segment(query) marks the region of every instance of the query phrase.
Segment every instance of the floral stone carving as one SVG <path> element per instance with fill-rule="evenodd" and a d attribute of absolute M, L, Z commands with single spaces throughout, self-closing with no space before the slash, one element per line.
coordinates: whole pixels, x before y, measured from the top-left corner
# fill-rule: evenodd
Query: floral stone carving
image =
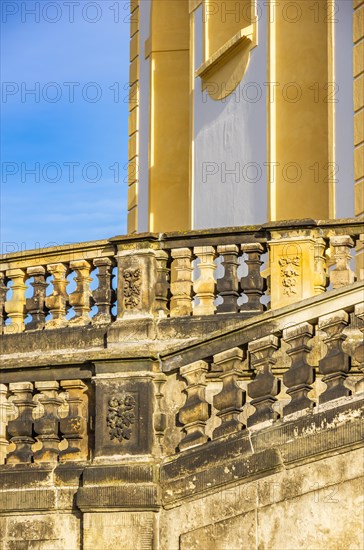
<path fill-rule="evenodd" d="M 288 259 L 287 257 L 279 259 L 279 264 L 281 267 L 282 284 L 284 288 L 283 293 L 284 295 L 291 296 L 297 293 L 296 287 L 297 283 L 297 278 L 299 277 L 300 257 L 296 256 Z"/>
<path fill-rule="evenodd" d="M 134 270 L 132 269 L 126 269 L 123 274 L 124 284 L 124 303 L 126 308 L 130 309 L 135 307 L 139 304 L 140 300 L 141 288 L 141 271 L 139 268 Z"/>
<path fill-rule="evenodd" d="M 131 436 L 132 430 L 131 426 L 135 423 L 135 412 L 136 402 L 133 396 L 129 394 L 123 394 L 119 396 L 112 396 L 108 401 L 107 424 L 109 431 L 110 440 L 117 439 L 121 442 L 124 440 L 129 440 Z"/>

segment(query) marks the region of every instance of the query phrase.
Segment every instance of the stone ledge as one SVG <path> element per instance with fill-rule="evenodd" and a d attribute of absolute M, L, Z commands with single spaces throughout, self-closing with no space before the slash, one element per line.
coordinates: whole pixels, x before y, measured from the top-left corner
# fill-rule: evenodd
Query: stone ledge
<path fill-rule="evenodd" d="M 303 415 L 296 418 L 287 420 L 284 418 L 277 421 L 271 426 L 260 431 L 254 431 L 251 436 L 251 440 L 255 451 L 258 452 L 269 447 L 279 447 L 295 442 L 304 440 L 314 436 L 317 438 L 325 438 L 329 432 L 335 433 L 335 429 L 342 428 L 342 434 L 346 433 L 346 429 L 350 431 L 345 436 L 341 436 L 341 440 L 334 440 L 326 443 L 327 450 L 337 447 L 344 446 L 360 440 L 360 433 L 357 433 L 357 426 L 361 425 L 360 419 L 364 413 L 364 398 L 357 399 L 355 398 L 348 398 L 345 403 L 341 404 L 336 402 L 332 404 L 332 407 L 322 411 L 313 409 Z M 314 454 L 320 451 L 314 447 L 313 450 Z M 356 428 L 347 428 L 352 425 Z"/>
<path fill-rule="evenodd" d="M 161 483 L 166 482 L 174 478 L 178 478 L 181 474 L 186 475 L 198 472 L 224 460 L 228 460 L 241 457 L 242 455 L 247 456 L 252 452 L 248 431 L 244 430 L 237 433 L 229 437 L 221 438 L 182 452 L 172 457 L 168 457 L 161 466 Z"/>
<path fill-rule="evenodd" d="M 107 327 L 96 327 L 91 325 L 84 327 L 68 327 L 49 330 L 26 331 L 16 334 L 4 334 L 0 336 L 0 347 L 1 355 L 6 355 L 31 353 L 35 353 L 39 355 L 40 350 L 45 353 L 52 350 L 67 349 L 80 350 L 85 348 L 104 349 L 104 341 L 107 330 Z"/>
<path fill-rule="evenodd" d="M 7 513 L 19 511 L 29 511 L 33 512 L 42 511 L 48 511 L 56 508 L 57 505 L 56 490 L 52 489 L 24 490 L 20 489 L 16 491 L 6 491 L 0 492 L 0 512 L 7 512 Z"/>
<path fill-rule="evenodd" d="M 293 468 L 298 461 L 300 464 L 310 462 L 313 460 L 318 460 L 324 456 L 329 456 L 333 454 L 355 449 L 364 445 L 363 436 L 363 427 L 362 420 L 347 423 L 339 427 L 298 439 L 293 443 L 288 443 L 280 447 L 280 450 L 283 462 L 286 468 Z"/>
<path fill-rule="evenodd" d="M 21 489 L 39 486 L 39 484 L 52 486 L 52 479 L 53 469 L 34 464 L 22 464 L 16 465 L 8 464 L 0 466 L 0 490 L 14 489 L 21 488 Z"/>
<path fill-rule="evenodd" d="M 54 482 L 55 486 L 64 487 L 64 486 L 71 487 L 69 486 L 78 488 L 83 474 L 84 470 L 88 463 L 84 462 L 68 462 L 58 464 L 54 471 Z"/>
<path fill-rule="evenodd" d="M 163 503 L 167 509 L 168 505 L 175 504 L 184 499 L 199 498 L 201 494 L 214 490 L 225 488 L 239 481 L 251 481 L 259 478 L 266 477 L 275 473 L 283 468 L 279 451 L 272 449 L 267 450 L 247 456 L 233 459 L 229 461 L 225 460 L 219 465 L 211 466 L 203 471 L 187 474 L 177 479 L 162 484 L 162 493 Z"/>
<path fill-rule="evenodd" d="M 44 376 L 41 371 L 50 366 L 57 368 L 56 376 L 62 377 L 62 372 L 70 368 L 74 371 L 78 371 L 76 375 L 69 374 L 70 378 L 92 377 L 92 363 L 122 360 L 129 364 L 136 359 L 146 362 L 157 360 L 158 353 L 164 350 L 167 342 L 173 349 L 209 339 L 212 335 L 219 335 L 239 327 L 243 321 L 254 316 L 254 313 L 242 313 L 231 314 L 159 319 L 140 318 L 120 320 L 101 328 L 91 326 L 83 327 L 66 327 L 61 329 L 25 332 L 17 334 L 0 335 L 0 354 L 2 358 L 2 376 L 5 380 L 19 377 L 18 371 L 20 367 L 29 369 L 35 379 Z"/>
<path fill-rule="evenodd" d="M 157 481 L 157 476 L 154 465 L 130 465 L 121 465 L 115 466 L 111 465 L 95 466 L 90 466 L 86 467 L 83 473 L 83 483 L 84 487 L 91 485 L 103 485 L 133 483 L 145 483 Z"/>
<path fill-rule="evenodd" d="M 126 510 L 130 509 L 135 510 L 159 510 L 158 488 L 155 484 L 143 485 L 130 483 L 120 486 L 99 486 L 99 485 L 80 488 L 77 494 L 77 506 L 83 512 L 111 510 Z"/>

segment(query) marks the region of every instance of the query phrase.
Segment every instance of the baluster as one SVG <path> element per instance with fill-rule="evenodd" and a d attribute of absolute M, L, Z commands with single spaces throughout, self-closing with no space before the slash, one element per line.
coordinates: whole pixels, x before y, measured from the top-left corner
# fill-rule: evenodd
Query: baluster
<path fill-rule="evenodd" d="M 263 284 L 265 289 L 266 287 L 265 294 L 268 298 L 269 296 L 269 301 L 266 305 L 267 310 L 271 310 L 271 270 L 269 266 L 265 268 L 265 269 L 261 271 L 261 275 L 264 279 Z"/>
<path fill-rule="evenodd" d="M 204 361 L 200 360 L 184 367 L 181 367 L 180 372 L 187 382 L 187 386 L 185 390 L 187 397 L 186 401 L 179 413 L 179 421 L 184 425 L 183 429 L 186 435 L 182 439 L 179 445 L 179 450 L 184 450 L 191 447 L 205 443 L 208 439 L 205 433 L 206 422 L 209 418 L 210 412 L 210 408 L 205 398 L 205 393 L 206 381 L 205 377 L 208 370 L 208 364 Z"/>
<path fill-rule="evenodd" d="M 162 404 L 163 394 L 162 389 L 166 382 L 166 377 L 162 374 L 153 379 L 155 390 L 155 398 L 156 402 L 155 411 L 153 417 L 153 421 L 156 438 L 156 441 L 160 454 L 163 450 L 163 439 L 164 433 L 166 429 L 166 415 L 167 414 L 163 413 Z"/>
<path fill-rule="evenodd" d="M 22 382 L 20 383 L 11 383 L 9 386 L 10 393 L 14 394 L 8 399 L 15 407 L 17 411 L 17 417 L 13 420 L 9 420 L 8 427 L 8 433 L 10 436 L 10 442 L 16 445 L 15 450 L 10 453 L 7 458 L 7 463 L 31 463 L 33 455 L 32 446 L 35 441 L 33 437 L 33 421 L 32 412 L 36 405 L 33 399 L 33 383 Z"/>
<path fill-rule="evenodd" d="M 26 307 L 27 311 L 32 317 L 32 321 L 25 326 L 26 330 L 42 330 L 45 326 L 45 319 L 46 315 L 45 308 L 46 290 L 48 285 L 46 282 L 46 272 L 44 267 L 40 266 L 32 267 L 27 269 L 27 274 L 30 278 L 34 277 L 34 282 L 30 283 L 34 290 L 33 297 L 26 299 Z"/>
<path fill-rule="evenodd" d="M 223 265 L 225 272 L 223 277 L 217 280 L 217 290 L 219 294 L 223 299 L 223 303 L 217 306 L 217 310 L 219 313 L 232 312 L 238 312 L 238 306 L 237 301 L 239 297 L 239 283 L 237 274 L 238 264 L 238 254 L 239 250 L 237 245 L 221 245 L 216 248 L 218 252 L 223 258 Z"/>
<path fill-rule="evenodd" d="M 24 322 L 26 314 L 25 303 L 26 305 L 25 293 L 27 286 L 25 285 L 26 275 L 24 269 L 11 269 L 6 272 L 6 276 L 13 282 L 12 289 L 13 293 L 11 299 L 5 303 L 5 310 L 8 316 L 11 320 L 11 324 L 4 327 L 4 333 L 8 334 L 24 332 L 25 326 Z"/>
<path fill-rule="evenodd" d="M 290 345 L 290 349 L 286 351 L 291 360 L 291 365 L 288 371 L 283 374 L 283 381 L 287 388 L 287 394 L 291 397 L 291 401 L 284 407 L 283 411 L 285 415 L 306 409 L 310 409 L 314 407 L 314 402 L 306 396 L 312 389 L 312 385 L 315 378 L 315 369 L 307 363 L 307 354 L 311 351 L 311 347 L 306 344 L 314 336 L 314 328 L 310 323 L 304 322 L 304 323 L 288 328 L 283 331 L 283 339 Z"/>
<path fill-rule="evenodd" d="M 177 317 L 191 315 L 192 311 L 192 274 L 193 270 L 192 265 L 192 252 L 189 248 L 171 249 L 171 255 L 174 260 L 172 266 L 171 291 L 171 303 L 170 307 L 171 311 L 171 317 Z"/>
<path fill-rule="evenodd" d="M 92 293 L 93 300 L 98 309 L 97 313 L 93 319 L 93 324 L 107 324 L 111 322 L 112 318 L 111 310 L 113 302 L 115 299 L 115 292 L 112 287 L 112 283 L 113 277 L 112 270 L 115 264 L 114 260 L 104 257 L 102 258 L 96 258 L 93 262 L 94 266 L 98 269 L 97 277 L 99 282 L 97 288 Z"/>
<path fill-rule="evenodd" d="M 75 291 L 69 295 L 69 303 L 74 309 L 76 315 L 70 320 L 70 324 L 80 326 L 88 325 L 92 322 L 89 314 L 91 306 L 91 297 L 90 284 L 93 279 L 90 277 L 91 265 L 89 261 L 83 260 L 79 260 L 70 262 L 70 270 L 75 271 L 76 275 L 75 280 L 77 286 Z"/>
<path fill-rule="evenodd" d="M 168 314 L 169 286 L 169 277 L 170 271 L 167 267 L 168 259 L 168 255 L 165 251 L 161 250 L 156 250 L 157 270 L 156 295 L 156 307 L 155 312 L 161 317 L 166 317 Z"/>
<path fill-rule="evenodd" d="M 240 307 L 240 311 L 256 312 L 260 312 L 264 310 L 264 306 L 260 302 L 260 300 L 263 295 L 265 287 L 265 280 L 262 276 L 260 270 L 262 264 L 261 257 L 265 250 L 261 244 L 257 243 L 247 244 L 241 245 L 242 252 L 246 253 L 248 257 L 246 261 L 248 272 L 247 276 L 241 278 L 240 285 L 242 290 L 246 295 L 249 300 Z"/>
<path fill-rule="evenodd" d="M 60 461 L 88 459 L 88 434 L 87 430 L 89 411 L 88 405 L 87 386 L 82 380 L 65 380 L 61 382 L 61 387 L 66 391 L 66 401 L 69 407 L 68 413 L 66 417 L 60 419 L 60 431 L 64 438 L 68 443 L 68 447 L 60 452 Z"/>
<path fill-rule="evenodd" d="M 216 267 L 214 261 L 216 254 L 215 247 L 211 246 L 194 247 L 194 253 L 199 259 L 198 267 L 200 271 L 200 275 L 198 279 L 194 281 L 193 287 L 196 297 L 200 302 L 194 307 L 193 312 L 194 315 L 210 315 L 215 313 L 216 308 L 214 304 L 216 283 L 214 276 L 214 274 Z"/>
<path fill-rule="evenodd" d="M 350 236 L 338 236 L 330 238 L 330 244 L 334 250 L 334 255 L 336 262 L 336 266 L 330 273 L 330 281 L 334 290 L 335 289 L 353 283 L 355 279 L 355 275 L 350 266 L 351 255 L 350 250 L 355 244 Z"/>
<path fill-rule="evenodd" d="M 328 276 L 327 264 L 325 252 L 327 247 L 326 241 L 322 238 L 315 239 L 314 252 L 314 262 L 315 268 L 314 279 L 315 283 L 314 288 L 315 295 L 317 295 L 325 292 L 327 286 Z"/>
<path fill-rule="evenodd" d="M 328 335 L 323 341 L 327 346 L 327 352 L 324 358 L 320 360 L 319 367 L 319 371 L 323 376 L 322 381 L 328 386 L 325 390 L 319 397 L 319 404 L 324 403 L 331 400 L 350 395 L 350 391 L 344 384 L 349 368 L 349 359 L 347 354 L 343 352 L 342 345 L 346 337 L 341 331 L 348 325 L 349 317 L 345 311 L 341 310 L 324 316 L 319 319 L 319 328 Z"/>
<path fill-rule="evenodd" d="M 239 348 L 235 348 L 218 354 L 214 356 L 214 363 L 218 368 L 222 367 L 222 373 L 219 377 L 223 384 L 222 390 L 213 399 L 214 407 L 219 411 L 217 415 L 221 420 L 221 425 L 216 428 L 213 432 L 213 439 L 221 436 L 230 434 L 242 429 L 243 425 L 238 419 L 245 401 L 245 391 L 238 386 L 237 381 L 241 372 L 241 367 L 244 356 L 243 351 Z"/>
<path fill-rule="evenodd" d="M 47 265 L 48 272 L 54 277 L 52 284 L 53 284 L 53 292 L 51 296 L 46 297 L 46 306 L 52 315 L 52 318 L 46 322 L 46 329 L 54 329 L 63 327 L 67 325 L 66 315 L 67 311 L 68 299 L 66 288 L 69 284 L 67 280 L 68 268 L 65 264 L 61 263 Z"/>
<path fill-rule="evenodd" d="M 363 323 L 360 327 L 360 330 L 362 334 L 362 338 L 354 352 L 354 357 L 358 364 L 359 369 L 363 375 L 355 385 L 355 389 L 356 393 L 364 391 L 364 305 L 363 303 L 355 305 L 355 316 L 360 319 Z"/>
<path fill-rule="evenodd" d="M 4 464 L 7 452 L 7 448 L 9 444 L 6 435 L 6 428 L 8 421 L 9 405 L 8 407 L 7 397 L 8 389 L 6 385 L 0 383 L 0 465 Z"/>
<path fill-rule="evenodd" d="M 59 453 L 59 417 L 58 410 L 62 404 L 62 400 L 58 395 L 59 383 L 55 381 L 47 381 L 45 382 L 35 382 L 35 388 L 42 393 L 35 395 L 35 401 L 39 403 L 40 409 L 34 410 L 34 429 L 37 441 L 42 442 L 42 448 L 34 452 L 34 461 L 39 462 L 57 462 Z"/>
<path fill-rule="evenodd" d="M 8 289 L 6 283 L 7 280 L 4 272 L 0 272 L 0 335 L 3 333 L 4 329 L 5 321 L 6 317 L 5 308 L 6 296 Z"/>
<path fill-rule="evenodd" d="M 272 372 L 272 368 L 276 361 L 272 354 L 279 348 L 279 338 L 272 334 L 249 343 L 248 348 L 250 356 L 251 367 L 255 372 L 256 377 L 248 384 L 247 388 L 248 396 L 252 399 L 250 403 L 255 408 L 255 412 L 247 418 L 247 427 L 266 421 L 278 419 L 278 414 L 273 408 L 273 404 L 277 401 L 276 397 L 280 390 L 280 381 Z"/>

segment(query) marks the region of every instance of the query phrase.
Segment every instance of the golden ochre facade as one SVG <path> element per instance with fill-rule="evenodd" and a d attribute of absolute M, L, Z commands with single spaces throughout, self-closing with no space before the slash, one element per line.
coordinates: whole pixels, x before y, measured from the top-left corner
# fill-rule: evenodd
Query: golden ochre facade
<path fill-rule="evenodd" d="M 142 71 L 141 92 L 145 106 L 140 120 L 138 168 L 139 193 L 131 190 L 129 204 L 129 231 L 163 231 L 237 225 L 308 217 L 326 219 L 351 215 L 354 191 L 343 166 L 350 163 L 355 155 L 356 213 L 361 210 L 363 169 L 363 80 L 362 63 L 363 9 L 361 1 L 307 0 L 288 1 L 230 0 L 147 0 L 138 7 L 136 3 L 132 34 L 140 24 L 142 32 L 132 35 L 132 50 L 141 54 L 132 62 L 131 74 L 136 75 L 137 67 Z M 354 83 L 348 79 L 343 66 L 350 66 L 354 50 Z M 352 147 L 344 152 L 337 137 L 344 134 Z M 344 93 L 345 88 L 353 89 L 353 98 L 348 100 Z M 350 188 L 345 207 L 344 181 Z M 131 154 L 135 153 L 135 139 L 131 138 Z M 132 161 L 131 173 L 137 170 Z M 353 108 L 355 113 L 353 134 Z"/>

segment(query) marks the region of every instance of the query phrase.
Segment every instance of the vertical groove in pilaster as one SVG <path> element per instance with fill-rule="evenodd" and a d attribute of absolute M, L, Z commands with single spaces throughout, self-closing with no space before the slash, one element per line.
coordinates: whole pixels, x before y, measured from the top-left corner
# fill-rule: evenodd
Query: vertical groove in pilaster
<path fill-rule="evenodd" d="M 363 114 L 364 104 L 364 65 L 363 61 L 364 47 L 364 0 L 354 0 L 353 5 L 354 10 L 353 15 L 353 41 L 354 45 L 353 54 L 354 99 L 354 177 L 356 185 L 360 182 L 360 187 L 364 186 L 364 163 L 363 159 L 364 153 L 364 118 Z M 355 202 L 355 211 L 356 215 L 362 214 L 364 210 L 364 198 L 363 189 L 360 193 L 356 193 Z"/>
<path fill-rule="evenodd" d="M 354 207 L 356 216 L 361 216 L 364 212 L 364 0 L 353 0 L 353 60 L 354 96 L 353 98 L 354 108 L 354 192 L 355 202 Z M 363 279 L 364 275 L 364 236 L 362 236 L 358 245 L 355 260 L 355 268 L 356 274 L 359 279 Z"/>
<path fill-rule="evenodd" d="M 130 4 L 130 71 L 129 82 L 130 86 L 129 97 L 129 123 L 128 172 L 128 234 L 136 233 L 138 228 L 138 175 L 139 153 L 139 102 L 140 50 L 140 0 L 132 0 Z"/>

